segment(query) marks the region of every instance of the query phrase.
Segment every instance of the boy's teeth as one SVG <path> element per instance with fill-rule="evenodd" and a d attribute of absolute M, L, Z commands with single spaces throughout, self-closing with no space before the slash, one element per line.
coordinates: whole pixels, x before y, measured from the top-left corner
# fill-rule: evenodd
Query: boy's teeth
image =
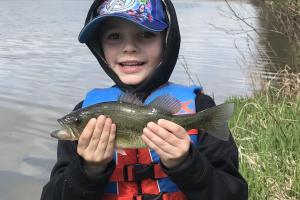
<path fill-rule="evenodd" d="M 137 62 L 133 63 L 121 63 L 122 66 L 131 66 L 142 65 L 142 62 Z"/>

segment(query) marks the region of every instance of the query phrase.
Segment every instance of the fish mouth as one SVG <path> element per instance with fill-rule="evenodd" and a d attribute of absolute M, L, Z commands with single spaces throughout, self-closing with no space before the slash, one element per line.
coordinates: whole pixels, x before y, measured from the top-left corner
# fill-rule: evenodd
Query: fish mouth
<path fill-rule="evenodd" d="M 50 133 L 51 137 L 58 139 L 60 139 L 58 136 L 58 134 L 60 130 L 56 130 Z"/>
<path fill-rule="evenodd" d="M 73 136 L 76 135 L 74 133 L 76 132 L 72 129 L 73 128 L 69 126 L 64 123 L 63 120 L 59 119 L 57 120 L 60 125 L 68 132 Z"/>

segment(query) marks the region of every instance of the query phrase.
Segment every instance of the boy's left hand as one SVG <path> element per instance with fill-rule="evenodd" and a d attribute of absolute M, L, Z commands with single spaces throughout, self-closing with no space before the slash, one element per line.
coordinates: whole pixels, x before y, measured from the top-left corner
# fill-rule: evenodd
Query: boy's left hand
<path fill-rule="evenodd" d="M 190 138 L 187 132 L 184 128 L 173 122 L 163 119 L 159 119 L 157 124 L 153 122 L 149 122 L 145 128 L 143 129 L 143 133 L 142 138 L 144 142 L 160 156 L 161 161 L 165 166 L 169 168 L 173 168 L 183 162 L 188 155 L 190 146 Z"/>

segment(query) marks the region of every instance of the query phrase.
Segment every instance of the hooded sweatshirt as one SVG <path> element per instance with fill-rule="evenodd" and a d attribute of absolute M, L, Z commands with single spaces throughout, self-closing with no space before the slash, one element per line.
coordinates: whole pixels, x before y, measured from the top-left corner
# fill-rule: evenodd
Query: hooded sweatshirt
<path fill-rule="evenodd" d="M 173 5 L 169 0 L 165 2 L 165 6 L 167 17 L 169 22 L 169 26 L 166 33 L 165 45 L 164 50 L 164 54 L 162 60 L 160 64 L 148 78 L 138 85 L 127 85 L 120 81 L 120 80 L 116 74 L 107 64 L 103 56 L 102 50 L 97 37 L 86 44 L 97 59 L 100 65 L 106 73 L 115 83 L 118 86 L 124 91 L 132 92 L 142 99 L 144 99 L 153 91 L 168 81 L 171 75 L 177 61 L 178 56 L 180 47 L 180 41 L 181 41 L 178 23 L 175 10 Z M 89 11 L 86 19 L 85 24 L 86 26 L 94 17 L 95 11 L 102 1 L 96 1 L 92 5 Z"/>
<path fill-rule="evenodd" d="M 198 147 L 191 145 L 188 156 L 184 162 L 172 169 L 168 169 L 161 163 L 162 169 L 186 196 L 190 200 L 198 200 L 202 199 L 209 200 L 245 200 L 248 196 L 248 187 L 246 182 L 240 174 L 238 170 L 238 152 L 237 147 L 232 137 L 227 141 L 221 141 L 207 134 L 200 134 Z M 58 141 L 57 154 L 57 161 L 51 173 L 49 182 L 44 186 L 41 198 L 43 200 L 101 200 L 110 177 L 115 169 L 115 163 L 112 161 L 102 173 L 94 177 L 88 176 L 84 171 L 82 158 L 77 153 L 77 142 L 71 141 Z M 177 60 L 180 46 L 180 34 L 175 10 L 170 0 L 163 0 L 168 19 L 169 25 L 166 35 L 165 49 L 162 61 L 150 77 L 140 84 L 133 86 L 122 83 L 116 74 L 112 71 L 103 58 L 103 54 L 101 48 L 97 39 L 89 41 L 87 45 L 98 61 L 105 72 L 115 83 L 121 90 L 133 92 L 143 100 L 153 91 L 162 85 L 168 82 Z M 216 105 L 211 97 L 198 93 L 195 100 L 197 112 Z M 86 18 L 85 25 L 93 18 L 95 10 L 103 1 L 96 0 L 91 6 Z M 81 108 L 82 102 L 75 106 L 74 110 Z"/>

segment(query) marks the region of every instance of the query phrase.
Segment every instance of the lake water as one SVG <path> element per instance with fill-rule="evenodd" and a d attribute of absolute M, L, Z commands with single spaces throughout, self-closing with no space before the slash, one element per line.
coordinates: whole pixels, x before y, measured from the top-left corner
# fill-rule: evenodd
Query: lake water
<path fill-rule="evenodd" d="M 56 140 L 49 137 L 49 133 L 58 127 L 56 119 L 71 111 L 76 104 L 83 99 L 85 92 L 95 87 L 106 87 L 112 84 L 86 46 L 77 41 L 78 34 L 82 27 L 91 1 L 87 0 L 76 1 L 70 0 L 46 1 L 35 1 L 29 0 L 23 1 L 1 0 L 0 5 L 0 108 L 0 157 L 1 161 L 0 170 L 0 200 L 14 200 L 18 199 L 27 200 L 39 199 L 42 187 L 47 182 L 56 158 Z M 250 95 L 253 87 L 249 72 L 254 72 L 268 76 L 273 74 L 265 68 L 266 59 L 258 56 L 267 52 L 264 40 L 254 32 L 250 31 L 249 26 L 235 20 L 227 4 L 223 1 L 202 0 L 188 1 L 174 0 L 181 28 L 182 42 L 179 61 L 171 78 L 172 81 L 185 84 L 192 84 L 184 68 L 185 62 L 195 83 L 199 80 L 207 94 L 212 95 L 219 104 L 232 95 Z M 242 1 L 230 1 L 230 5 L 255 28 L 262 30 L 269 27 L 259 16 L 260 8 L 250 3 Z M 287 62 L 288 58 L 287 43 L 285 39 L 276 39 L 274 43 L 280 42 L 276 47 L 281 50 L 280 57 L 270 57 L 273 61 L 281 64 Z M 262 31 L 263 35 L 269 35 L 273 33 Z"/>

